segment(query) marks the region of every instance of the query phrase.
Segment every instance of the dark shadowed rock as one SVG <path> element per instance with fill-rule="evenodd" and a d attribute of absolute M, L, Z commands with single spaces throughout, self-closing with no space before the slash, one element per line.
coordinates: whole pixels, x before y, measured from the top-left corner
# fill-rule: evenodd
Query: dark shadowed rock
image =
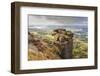
<path fill-rule="evenodd" d="M 52 34 L 56 36 L 55 39 L 55 43 L 54 41 L 55 45 L 56 45 L 60 48 L 61 52 L 60 54 L 61 58 L 65 59 L 69 59 L 72 58 L 72 54 L 73 44 L 73 33 L 71 31 L 67 31 L 64 29 L 56 29 L 55 31 L 54 29 L 54 34 Z"/>

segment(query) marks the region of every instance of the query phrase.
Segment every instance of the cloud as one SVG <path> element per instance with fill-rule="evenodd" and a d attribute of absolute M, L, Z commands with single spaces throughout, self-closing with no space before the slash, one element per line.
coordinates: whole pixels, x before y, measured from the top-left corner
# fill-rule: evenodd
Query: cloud
<path fill-rule="evenodd" d="M 83 26 L 87 26 L 88 22 L 88 18 L 86 17 L 79 17 L 65 16 L 52 16 L 38 15 L 29 15 L 29 27 L 34 27 L 34 25 L 36 25 L 39 27 L 43 27 L 44 28 L 48 26 L 46 25 L 54 25 L 52 26 L 56 25 L 60 26 L 61 25 L 69 25 L 73 26 L 76 25 Z M 35 27 L 36 27 L 37 26 L 35 26 Z"/>

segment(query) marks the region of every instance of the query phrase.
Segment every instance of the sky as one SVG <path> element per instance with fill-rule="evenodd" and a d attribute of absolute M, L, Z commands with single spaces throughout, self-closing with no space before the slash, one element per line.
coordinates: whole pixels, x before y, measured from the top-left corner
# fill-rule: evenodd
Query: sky
<path fill-rule="evenodd" d="M 47 15 L 49 16 L 43 15 L 29 15 L 28 17 L 29 21 L 28 19 L 29 23 L 28 21 L 29 25 L 27 26 L 35 28 L 44 28 L 48 26 L 53 26 L 51 25 L 56 26 L 61 26 L 65 25 L 68 26 L 66 25 L 71 26 L 77 26 L 75 25 L 82 26 L 87 26 L 88 24 L 88 18 L 86 17 L 79 17 L 65 16 L 53 16 Z"/>

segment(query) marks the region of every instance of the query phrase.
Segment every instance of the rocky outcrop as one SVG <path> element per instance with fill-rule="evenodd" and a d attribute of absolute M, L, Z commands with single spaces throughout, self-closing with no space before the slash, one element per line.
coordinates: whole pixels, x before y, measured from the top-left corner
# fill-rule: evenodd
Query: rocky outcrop
<path fill-rule="evenodd" d="M 73 33 L 71 31 L 67 31 L 64 29 L 56 29 L 55 31 L 54 29 L 54 34 L 53 34 L 55 37 L 55 42 L 53 42 L 57 45 L 58 45 L 59 48 L 61 52 L 60 53 L 61 58 L 65 59 L 69 59 L 72 58 L 72 54 L 73 44 Z"/>
<path fill-rule="evenodd" d="M 43 40 L 44 39 L 37 37 L 39 36 L 36 36 L 33 34 L 29 32 L 28 35 L 28 50 L 29 48 L 28 53 L 28 60 L 41 60 L 56 59 L 67 59 L 72 58 L 72 54 L 73 42 L 73 33 L 71 31 L 67 31 L 64 29 L 57 29 L 53 31 L 52 35 L 54 38 L 53 42 L 51 42 L 51 44 L 47 42 L 49 41 Z"/>

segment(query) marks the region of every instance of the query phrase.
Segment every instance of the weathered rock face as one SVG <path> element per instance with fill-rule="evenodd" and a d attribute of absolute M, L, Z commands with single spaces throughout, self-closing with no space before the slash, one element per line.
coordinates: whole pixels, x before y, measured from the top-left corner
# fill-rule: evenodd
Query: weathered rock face
<path fill-rule="evenodd" d="M 54 34 L 53 35 L 57 36 L 55 37 L 56 39 L 54 43 L 57 45 L 58 45 L 59 48 L 60 46 L 61 53 L 60 54 L 61 58 L 65 59 L 69 59 L 72 58 L 72 54 L 73 44 L 73 33 L 71 31 L 67 31 L 64 29 L 56 29 L 58 30 L 54 30 Z"/>
<path fill-rule="evenodd" d="M 61 57 L 64 59 L 68 59 L 72 58 L 72 54 L 73 44 L 73 40 L 69 40 L 68 43 L 64 44 L 64 46 L 61 52 Z"/>

